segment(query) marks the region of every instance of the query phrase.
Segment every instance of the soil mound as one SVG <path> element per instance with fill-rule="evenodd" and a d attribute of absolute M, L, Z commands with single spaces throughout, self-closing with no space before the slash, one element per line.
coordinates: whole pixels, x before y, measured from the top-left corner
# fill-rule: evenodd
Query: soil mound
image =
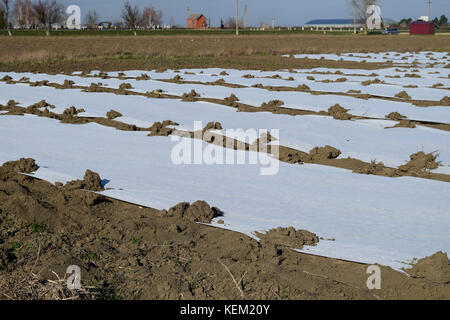
<path fill-rule="evenodd" d="M 62 117 L 67 116 L 72 117 L 76 115 L 81 112 L 84 112 L 84 109 L 77 109 L 73 106 L 70 107 L 65 109 L 62 115 L 64 116 Z"/>
<path fill-rule="evenodd" d="M 403 115 L 397 112 L 392 112 L 385 116 L 387 119 L 394 120 L 399 120 L 407 118 Z"/>
<path fill-rule="evenodd" d="M 75 180 L 67 182 L 65 186 L 64 187 L 68 190 L 72 190 L 83 189 L 93 191 L 103 191 L 104 189 L 102 186 L 102 181 L 99 174 L 88 169 L 85 173 L 84 178 L 83 180 Z"/>
<path fill-rule="evenodd" d="M 167 128 L 167 126 L 172 125 L 177 125 L 179 124 L 170 120 L 165 120 L 162 122 L 156 122 L 149 128 L 151 132 L 148 136 L 167 136 L 173 133 L 175 129 L 171 128 Z"/>
<path fill-rule="evenodd" d="M 112 109 L 110 111 L 106 113 L 106 115 L 109 120 L 113 120 L 114 119 L 122 116 L 122 114 Z"/>
<path fill-rule="evenodd" d="M 431 281 L 436 282 L 450 284 L 450 266 L 448 257 L 446 253 L 439 251 L 431 256 L 421 259 L 414 265 L 412 269 L 406 270 L 412 277 L 419 278 L 424 278 Z"/>
<path fill-rule="evenodd" d="M 193 102 L 197 101 L 197 98 L 201 96 L 194 90 L 190 90 L 192 91 L 189 93 L 184 93 L 182 96 L 182 101 Z"/>
<path fill-rule="evenodd" d="M 169 211 L 163 210 L 162 213 L 164 215 L 171 216 L 194 222 L 211 223 L 212 219 L 223 215 L 221 211 L 217 208 L 211 207 L 204 201 L 199 200 L 191 204 L 187 202 L 183 202 L 176 205 L 168 210 Z"/>
<path fill-rule="evenodd" d="M 119 89 L 120 91 L 133 89 L 132 85 L 128 83 L 122 83 L 119 87 Z"/>
<path fill-rule="evenodd" d="M 298 91 L 310 91 L 310 87 L 305 84 L 300 84 L 302 85 L 298 85 L 297 88 Z"/>
<path fill-rule="evenodd" d="M 401 99 L 409 99 L 407 100 L 411 99 L 411 98 L 406 91 L 402 91 L 398 93 L 394 96 Z"/>
<path fill-rule="evenodd" d="M 210 130 L 222 130 L 223 128 L 220 122 L 209 122 L 205 127 L 203 130 L 204 132 Z"/>
<path fill-rule="evenodd" d="M 446 96 L 440 100 L 441 105 L 448 106 L 450 106 L 450 97 L 448 96 Z"/>
<path fill-rule="evenodd" d="M 410 155 L 410 161 L 404 165 L 398 166 L 398 170 L 403 173 L 411 174 L 423 172 L 427 169 L 432 170 L 430 169 L 435 169 L 438 167 L 438 163 L 436 161 L 438 154 L 434 155 L 433 153 L 426 154 L 422 151 L 421 151 L 414 154 Z"/>
<path fill-rule="evenodd" d="M 232 94 L 228 97 L 224 98 L 225 103 L 229 106 L 233 106 L 236 107 L 237 105 L 237 103 L 235 102 L 239 101 L 239 100 L 236 95 Z"/>
<path fill-rule="evenodd" d="M 388 176 L 390 177 L 394 175 L 394 170 L 390 168 L 385 167 L 384 163 L 382 162 L 377 162 L 376 160 L 372 160 L 371 163 L 362 166 L 358 168 L 353 171 L 354 173 L 365 174 L 372 174 L 377 175 Z"/>
<path fill-rule="evenodd" d="M 352 115 L 346 112 L 349 110 L 344 108 L 338 104 L 336 104 L 328 109 L 328 114 L 331 115 L 334 119 L 339 120 L 350 120 L 352 117 Z"/>
<path fill-rule="evenodd" d="M 35 171 L 39 168 L 36 164 L 34 159 L 28 158 L 22 158 L 16 161 L 10 161 L 3 164 L 0 168 L 0 180 L 5 180 L 9 178 L 11 174 L 18 173 L 31 173 Z"/>
<path fill-rule="evenodd" d="M 280 100 L 272 100 L 266 103 L 262 103 L 261 108 L 275 108 L 284 105 L 284 102 Z"/>
<path fill-rule="evenodd" d="M 140 75 L 141 76 L 136 77 L 136 80 L 140 81 L 145 80 L 150 80 L 150 76 L 148 74 L 144 74 L 144 73 Z"/>
<path fill-rule="evenodd" d="M 313 161 L 336 159 L 341 153 L 341 151 L 340 150 L 328 145 L 327 145 L 323 147 L 316 147 L 310 150 L 309 154 L 311 157 Z"/>
<path fill-rule="evenodd" d="M 49 108 L 54 109 L 55 107 L 55 106 L 50 104 L 44 100 L 41 100 L 40 102 L 33 104 L 29 106 L 28 105 L 28 109 L 34 109 L 45 108 Z"/>
<path fill-rule="evenodd" d="M 293 227 L 284 228 L 280 227 L 278 228 L 269 230 L 268 232 L 264 234 L 257 232 L 255 232 L 262 242 L 269 244 L 282 245 L 299 249 L 302 249 L 304 245 L 314 245 L 318 243 L 319 239 L 316 234 L 310 232 L 305 230 L 297 230 Z"/>

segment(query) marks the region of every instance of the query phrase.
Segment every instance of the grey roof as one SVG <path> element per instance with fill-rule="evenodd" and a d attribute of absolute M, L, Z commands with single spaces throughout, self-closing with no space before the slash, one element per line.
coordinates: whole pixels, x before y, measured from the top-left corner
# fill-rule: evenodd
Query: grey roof
<path fill-rule="evenodd" d="M 197 20 L 204 15 L 202 14 L 192 14 L 187 18 L 190 20 Z"/>

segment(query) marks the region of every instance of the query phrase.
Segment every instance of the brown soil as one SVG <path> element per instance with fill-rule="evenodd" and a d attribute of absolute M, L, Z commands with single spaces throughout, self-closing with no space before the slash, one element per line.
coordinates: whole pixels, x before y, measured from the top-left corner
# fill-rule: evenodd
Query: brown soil
<path fill-rule="evenodd" d="M 112 120 L 114 119 L 122 116 L 122 114 L 116 111 L 111 109 L 110 111 L 106 113 L 107 119 Z"/>
<path fill-rule="evenodd" d="M 182 203 L 170 209 L 160 211 L 122 202 L 83 190 L 70 190 L 15 172 L 35 169 L 34 161 L 22 159 L 17 163 L 10 163 L 1 167 L 0 188 L 0 299 L 238 299 L 450 299 L 448 284 L 437 283 L 427 268 L 420 267 L 420 278 L 412 278 L 382 266 L 382 290 L 370 290 L 366 289 L 367 265 L 302 254 L 289 249 L 293 243 L 282 244 L 286 241 L 294 239 L 294 245 L 317 243 L 317 237 L 310 233 L 294 231 L 269 232 L 266 240 L 259 242 L 241 234 L 200 224 L 193 221 L 207 221 L 223 213 L 200 200 L 192 204 Z M 80 266 L 82 289 L 69 291 L 65 286 L 66 270 L 69 265 Z"/>
<path fill-rule="evenodd" d="M 406 165 L 399 166 L 399 170 L 406 173 L 417 174 L 423 173 L 425 170 L 429 170 L 438 168 L 438 164 L 436 161 L 438 154 L 435 155 L 434 153 L 425 154 L 423 151 L 421 151 L 414 154 L 410 155 L 410 160 Z"/>
<path fill-rule="evenodd" d="M 341 151 L 335 148 L 328 145 L 327 145 L 323 147 L 316 147 L 310 150 L 309 155 L 311 156 L 311 160 L 314 161 L 326 160 L 335 159 L 341 154 Z"/>
<path fill-rule="evenodd" d="M 292 227 L 284 228 L 280 227 L 278 228 L 269 230 L 268 232 L 264 233 L 255 232 L 258 238 L 263 242 L 268 244 L 281 245 L 298 249 L 302 249 L 304 245 L 315 245 L 320 241 L 316 234 L 310 232 L 305 230 L 297 230 Z"/>
<path fill-rule="evenodd" d="M 374 160 L 372 160 L 371 163 L 366 164 L 354 170 L 353 172 L 361 174 L 369 174 L 385 176 L 389 177 L 393 177 L 395 172 L 395 170 L 391 168 L 386 167 L 382 162 L 377 162 Z"/>
<path fill-rule="evenodd" d="M 182 96 L 182 101 L 190 102 L 194 102 L 199 100 L 197 99 L 200 95 L 194 90 L 190 90 L 192 91 L 189 93 L 184 93 Z"/>
<path fill-rule="evenodd" d="M 102 181 L 99 174 L 90 170 L 86 170 L 83 180 L 76 180 L 67 182 L 65 186 L 64 187 L 68 190 L 74 190 L 81 189 L 93 191 L 103 191 L 104 189 L 102 185 Z"/>
<path fill-rule="evenodd" d="M 416 278 L 424 278 L 430 281 L 450 285 L 450 265 L 449 260 L 447 254 L 440 251 L 436 253 L 429 257 L 422 258 L 414 265 L 412 269 L 405 270 L 413 277 Z"/>
<path fill-rule="evenodd" d="M 167 128 L 167 126 L 172 125 L 177 125 L 179 124 L 170 120 L 165 120 L 162 122 L 156 122 L 149 128 L 151 132 L 148 136 L 167 136 L 173 133 L 175 129 L 171 128 Z"/>
<path fill-rule="evenodd" d="M 397 112 L 392 112 L 387 115 L 386 116 L 387 119 L 394 120 L 399 120 L 407 118 L 401 114 Z"/>
<path fill-rule="evenodd" d="M 414 121 L 406 120 L 400 120 L 397 124 L 391 127 L 385 127 L 385 129 L 394 128 L 402 127 L 403 128 L 416 128 L 416 125 Z"/>
<path fill-rule="evenodd" d="M 401 99 L 406 99 L 410 100 L 411 98 L 407 93 L 406 91 L 402 91 L 398 93 L 394 96 Z"/>
<path fill-rule="evenodd" d="M 220 122 L 209 122 L 205 127 L 203 130 L 204 132 L 210 130 L 222 130 L 223 128 Z"/>
<path fill-rule="evenodd" d="M 339 120 L 350 120 L 352 117 L 352 115 L 346 112 L 349 110 L 342 107 L 338 104 L 336 104 L 328 109 L 328 114 L 332 116 L 334 119 Z"/>

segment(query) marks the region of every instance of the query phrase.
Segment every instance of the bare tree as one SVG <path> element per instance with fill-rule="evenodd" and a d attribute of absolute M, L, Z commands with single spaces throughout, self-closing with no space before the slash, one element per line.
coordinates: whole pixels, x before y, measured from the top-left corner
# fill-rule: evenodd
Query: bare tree
<path fill-rule="evenodd" d="M 2 0 L 3 7 L 2 12 L 3 10 L 3 20 L 6 26 L 7 31 L 9 36 L 12 36 L 12 34 L 10 30 L 9 12 L 9 0 Z"/>
<path fill-rule="evenodd" d="M 152 7 L 147 7 L 143 10 L 140 23 L 144 27 L 149 27 L 157 25 L 160 25 L 162 22 L 162 11 L 160 10 L 156 10 Z"/>
<path fill-rule="evenodd" d="M 32 11 L 34 17 L 38 23 L 45 27 L 47 37 L 50 36 L 50 28 L 52 24 L 59 22 L 63 20 L 65 16 L 63 6 L 55 0 L 38 0 L 37 2 L 32 4 Z"/>
<path fill-rule="evenodd" d="M 86 24 L 88 27 L 89 28 L 95 28 L 98 22 L 99 18 L 98 14 L 96 10 L 90 11 L 92 10 L 89 10 L 85 18 Z"/>
<path fill-rule="evenodd" d="M 124 4 L 124 7 L 121 16 L 126 26 L 134 31 L 134 35 L 136 36 L 137 34 L 136 30 L 140 23 L 141 16 L 139 8 L 136 6 L 132 7 L 128 1 Z"/>
<path fill-rule="evenodd" d="M 15 23 L 17 25 L 23 28 L 30 28 L 31 26 L 36 24 L 36 22 L 33 16 L 32 8 L 30 0 L 16 0 L 14 4 L 14 7 L 12 12 L 12 16 Z"/>
<path fill-rule="evenodd" d="M 367 12 L 367 8 L 371 5 L 377 4 L 375 0 L 348 0 L 353 9 L 354 20 L 355 26 L 355 33 L 356 31 L 356 24 L 361 23 L 362 23 L 364 30 L 365 33 L 367 33 L 367 21 L 368 17 Z"/>
<path fill-rule="evenodd" d="M 235 18 L 231 17 L 228 17 L 225 22 L 224 24 L 225 28 L 234 29 L 236 28 L 236 22 Z"/>

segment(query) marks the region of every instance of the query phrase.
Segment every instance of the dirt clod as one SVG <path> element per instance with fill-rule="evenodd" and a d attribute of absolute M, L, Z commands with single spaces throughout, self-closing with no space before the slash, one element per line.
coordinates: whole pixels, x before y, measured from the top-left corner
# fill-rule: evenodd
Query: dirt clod
<path fill-rule="evenodd" d="M 209 122 L 205 127 L 203 130 L 204 132 L 210 130 L 222 130 L 223 128 L 220 122 Z"/>
<path fill-rule="evenodd" d="M 36 164 L 34 159 L 28 158 L 22 158 L 16 161 L 10 161 L 3 164 L 0 168 L 0 180 L 5 180 L 9 178 L 13 173 L 31 173 L 35 171 L 39 168 Z"/>
<path fill-rule="evenodd" d="M 387 119 L 394 120 L 399 120 L 407 118 L 403 115 L 397 112 L 392 112 L 385 116 Z"/>
<path fill-rule="evenodd" d="M 282 245 L 299 249 L 302 249 L 304 245 L 314 245 L 318 243 L 319 239 L 316 234 L 310 232 L 305 230 L 297 230 L 293 227 L 284 228 L 283 226 L 278 228 L 269 230 L 267 233 L 263 233 L 255 232 L 262 242 L 269 244 Z"/>
<path fill-rule="evenodd" d="M 341 151 L 340 150 L 328 145 L 327 145 L 323 147 L 316 147 L 312 149 L 311 149 L 309 153 L 313 161 L 336 159 L 341 153 Z"/>
<path fill-rule="evenodd" d="M 184 93 L 182 96 L 182 101 L 191 102 L 195 102 L 200 95 L 194 90 L 190 90 L 192 91 L 189 93 Z"/>
<path fill-rule="evenodd" d="M 411 99 L 411 98 L 406 91 L 402 91 L 398 93 L 394 96 L 401 99 L 409 99 L 407 100 Z"/>
<path fill-rule="evenodd" d="M 336 104 L 328 109 L 328 114 L 331 115 L 334 119 L 339 120 L 350 120 L 352 117 L 352 115 L 346 112 L 349 110 L 344 108 L 338 104 Z"/>
<path fill-rule="evenodd" d="M 450 266 L 448 257 L 446 253 L 440 251 L 430 256 L 421 259 L 414 265 L 412 269 L 406 270 L 412 277 L 419 278 L 424 278 L 431 281 L 436 282 L 447 284 L 450 284 Z"/>
<path fill-rule="evenodd" d="M 410 155 L 410 161 L 407 163 L 398 167 L 400 172 L 413 174 L 416 173 L 421 173 L 428 169 L 429 170 L 438 168 L 438 163 L 435 161 L 439 154 L 429 153 L 427 154 L 421 151 L 414 154 Z"/>
<path fill-rule="evenodd" d="M 262 103 L 261 108 L 276 108 L 280 106 L 284 105 L 284 102 L 280 100 L 272 100 L 266 103 Z"/>
<path fill-rule="evenodd" d="M 155 122 L 150 128 L 151 133 L 147 135 L 150 136 L 167 136 L 173 133 L 175 129 L 171 128 L 167 128 L 167 126 L 172 125 L 177 125 L 179 124 L 170 120 L 165 120 L 162 122 Z"/>
<path fill-rule="evenodd" d="M 99 174 L 88 169 L 85 173 L 84 178 L 83 180 L 75 180 L 67 182 L 64 187 L 68 190 L 72 190 L 83 189 L 93 191 L 103 191 L 104 189 L 102 185 L 102 181 Z"/>
<path fill-rule="evenodd" d="M 133 89 L 132 85 L 128 83 L 122 83 L 121 85 L 120 83 L 119 90 L 121 91 L 125 90 L 129 90 Z"/>
<path fill-rule="evenodd" d="M 212 219 L 223 215 L 218 208 L 211 207 L 204 201 L 197 201 L 191 204 L 187 202 L 183 202 L 178 204 L 171 208 L 167 211 L 163 210 L 162 213 L 164 215 L 178 217 L 190 221 L 194 222 L 211 223 Z"/>
<path fill-rule="evenodd" d="M 121 117 L 122 115 L 121 113 L 116 111 L 112 109 L 110 111 L 106 113 L 106 115 L 108 119 L 112 120 L 116 118 Z"/>

